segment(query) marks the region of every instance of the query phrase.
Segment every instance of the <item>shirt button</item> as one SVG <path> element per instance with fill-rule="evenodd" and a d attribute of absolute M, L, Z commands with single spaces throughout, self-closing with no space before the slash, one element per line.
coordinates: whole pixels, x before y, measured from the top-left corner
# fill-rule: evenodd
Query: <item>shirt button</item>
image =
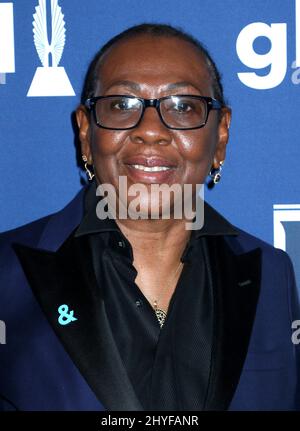
<path fill-rule="evenodd" d="M 118 246 L 122 248 L 125 248 L 126 246 L 125 242 L 122 240 L 120 241 L 118 241 Z"/>
<path fill-rule="evenodd" d="M 140 300 L 136 300 L 135 303 L 137 307 L 141 307 L 142 305 L 142 301 Z"/>

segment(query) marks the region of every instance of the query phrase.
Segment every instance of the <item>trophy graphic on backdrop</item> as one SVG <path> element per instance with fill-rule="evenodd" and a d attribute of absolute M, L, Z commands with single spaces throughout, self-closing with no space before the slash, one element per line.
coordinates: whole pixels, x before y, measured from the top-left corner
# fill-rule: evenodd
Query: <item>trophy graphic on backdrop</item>
<path fill-rule="evenodd" d="M 46 0 L 39 0 L 39 5 L 35 7 L 36 11 L 33 16 L 33 25 L 34 43 L 43 67 L 38 67 L 35 74 L 27 95 L 28 97 L 45 96 L 74 96 L 75 94 L 64 67 L 57 67 L 61 59 L 65 43 L 66 33 L 64 17 L 61 8 L 58 4 L 58 0 L 51 0 L 51 43 L 49 44 L 47 25 L 47 19 Z"/>

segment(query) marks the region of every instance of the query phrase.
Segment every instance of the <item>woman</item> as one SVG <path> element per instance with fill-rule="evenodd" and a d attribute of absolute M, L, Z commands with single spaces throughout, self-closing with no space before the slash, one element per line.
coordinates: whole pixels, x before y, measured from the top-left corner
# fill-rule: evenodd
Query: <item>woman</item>
<path fill-rule="evenodd" d="M 299 409 L 299 350 L 291 341 L 291 323 L 300 316 L 292 266 L 287 254 L 234 227 L 210 206 L 204 204 L 204 227 L 192 230 L 186 228 L 186 217 L 176 218 L 174 212 L 177 197 L 171 199 L 171 216 L 164 219 L 165 203 L 162 198 L 152 202 L 151 186 L 165 184 L 169 186 L 190 184 L 194 192 L 210 173 L 216 184 L 220 179 L 220 170 L 225 158 L 231 113 L 225 103 L 219 74 L 208 52 L 192 37 L 170 26 L 145 24 L 128 29 L 108 42 L 97 54 L 88 71 L 80 105 L 76 112 L 82 156 L 90 182 L 62 211 L 1 235 L 1 316 L 8 328 L 7 345 L 2 346 L 0 390 L 3 409 L 38 410 L 268 410 Z M 99 185 L 110 184 L 117 195 L 116 220 L 99 215 Z M 120 217 L 120 207 L 128 209 L 134 198 L 128 190 L 138 184 L 144 186 L 138 208 L 144 208 L 143 218 Z M 154 218 L 149 216 L 149 202 L 158 204 Z M 120 179 L 126 179 L 125 194 L 121 192 Z M 192 203 L 194 210 L 196 199 L 194 193 Z"/>

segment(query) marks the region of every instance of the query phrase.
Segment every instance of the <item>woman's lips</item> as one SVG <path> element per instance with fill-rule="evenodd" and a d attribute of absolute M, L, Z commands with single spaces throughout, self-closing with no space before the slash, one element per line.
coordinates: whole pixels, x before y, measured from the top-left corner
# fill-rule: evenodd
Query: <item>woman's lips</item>
<path fill-rule="evenodd" d="M 126 170 L 133 183 L 146 183 L 153 184 L 158 183 L 156 184 L 168 183 L 172 182 L 171 180 L 175 173 L 175 168 L 158 166 L 150 167 L 143 166 L 139 165 L 135 165 L 125 164 Z"/>
<path fill-rule="evenodd" d="M 135 156 L 125 161 L 124 164 L 129 175 L 134 182 L 149 183 L 166 183 L 170 182 L 171 178 L 174 174 L 176 170 L 176 166 L 174 162 L 160 157 L 151 157 Z"/>
<path fill-rule="evenodd" d="M 134 165 L 140 165 L 148 167 L 164 166 L 165 167 L 176 167 L 177 165 L 176 163 L 164 157 L 152 155 L 153 156 L 140 155 L 136 155 L 125 159 L 124 162 L 125 164 Z"/>
<path fill-rule="evenodd" d="M 134 164 L 132 165 L 128 165 L 136 169 L 141 170 L 145 172 L 158 172 L 165 171 L 171 169 L 171 167 L 163 166 L 153 166 L 151 167 L 142 165 Z"/>

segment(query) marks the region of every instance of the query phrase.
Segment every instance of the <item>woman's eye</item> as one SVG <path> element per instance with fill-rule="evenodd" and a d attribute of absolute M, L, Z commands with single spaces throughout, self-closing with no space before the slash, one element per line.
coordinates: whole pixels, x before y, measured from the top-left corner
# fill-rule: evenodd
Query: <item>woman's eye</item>
<path fill-rule="evenodd" d="M 130 109 L 130 107 L 128 103 L 129 102 L 124 101 L 120 100 L 122 101 L 116 101 L 112 102 L 111 106 L 113 110 L 114 109 L 121 110 L 125 110 Z"/>
<path fill-rule="evenodd" d="M 178 112 L 183 113 L 187 113 L 192 111 L 193 110 L 193 106 L 190 105 L 192 104 L 184 103 L 179 103 L 181 104 L 174 105 L 173 109 Z"/>
<path fill-rule="evenodd" d="M 140 107 L 136 100 L 134 99 L 130 99 L 126 100 L 122 99 L 117 99 L 119 100 L 113 100 L 111 103 L 111 110 L 126 112 L 132 112 L 140 109 Z"/>

